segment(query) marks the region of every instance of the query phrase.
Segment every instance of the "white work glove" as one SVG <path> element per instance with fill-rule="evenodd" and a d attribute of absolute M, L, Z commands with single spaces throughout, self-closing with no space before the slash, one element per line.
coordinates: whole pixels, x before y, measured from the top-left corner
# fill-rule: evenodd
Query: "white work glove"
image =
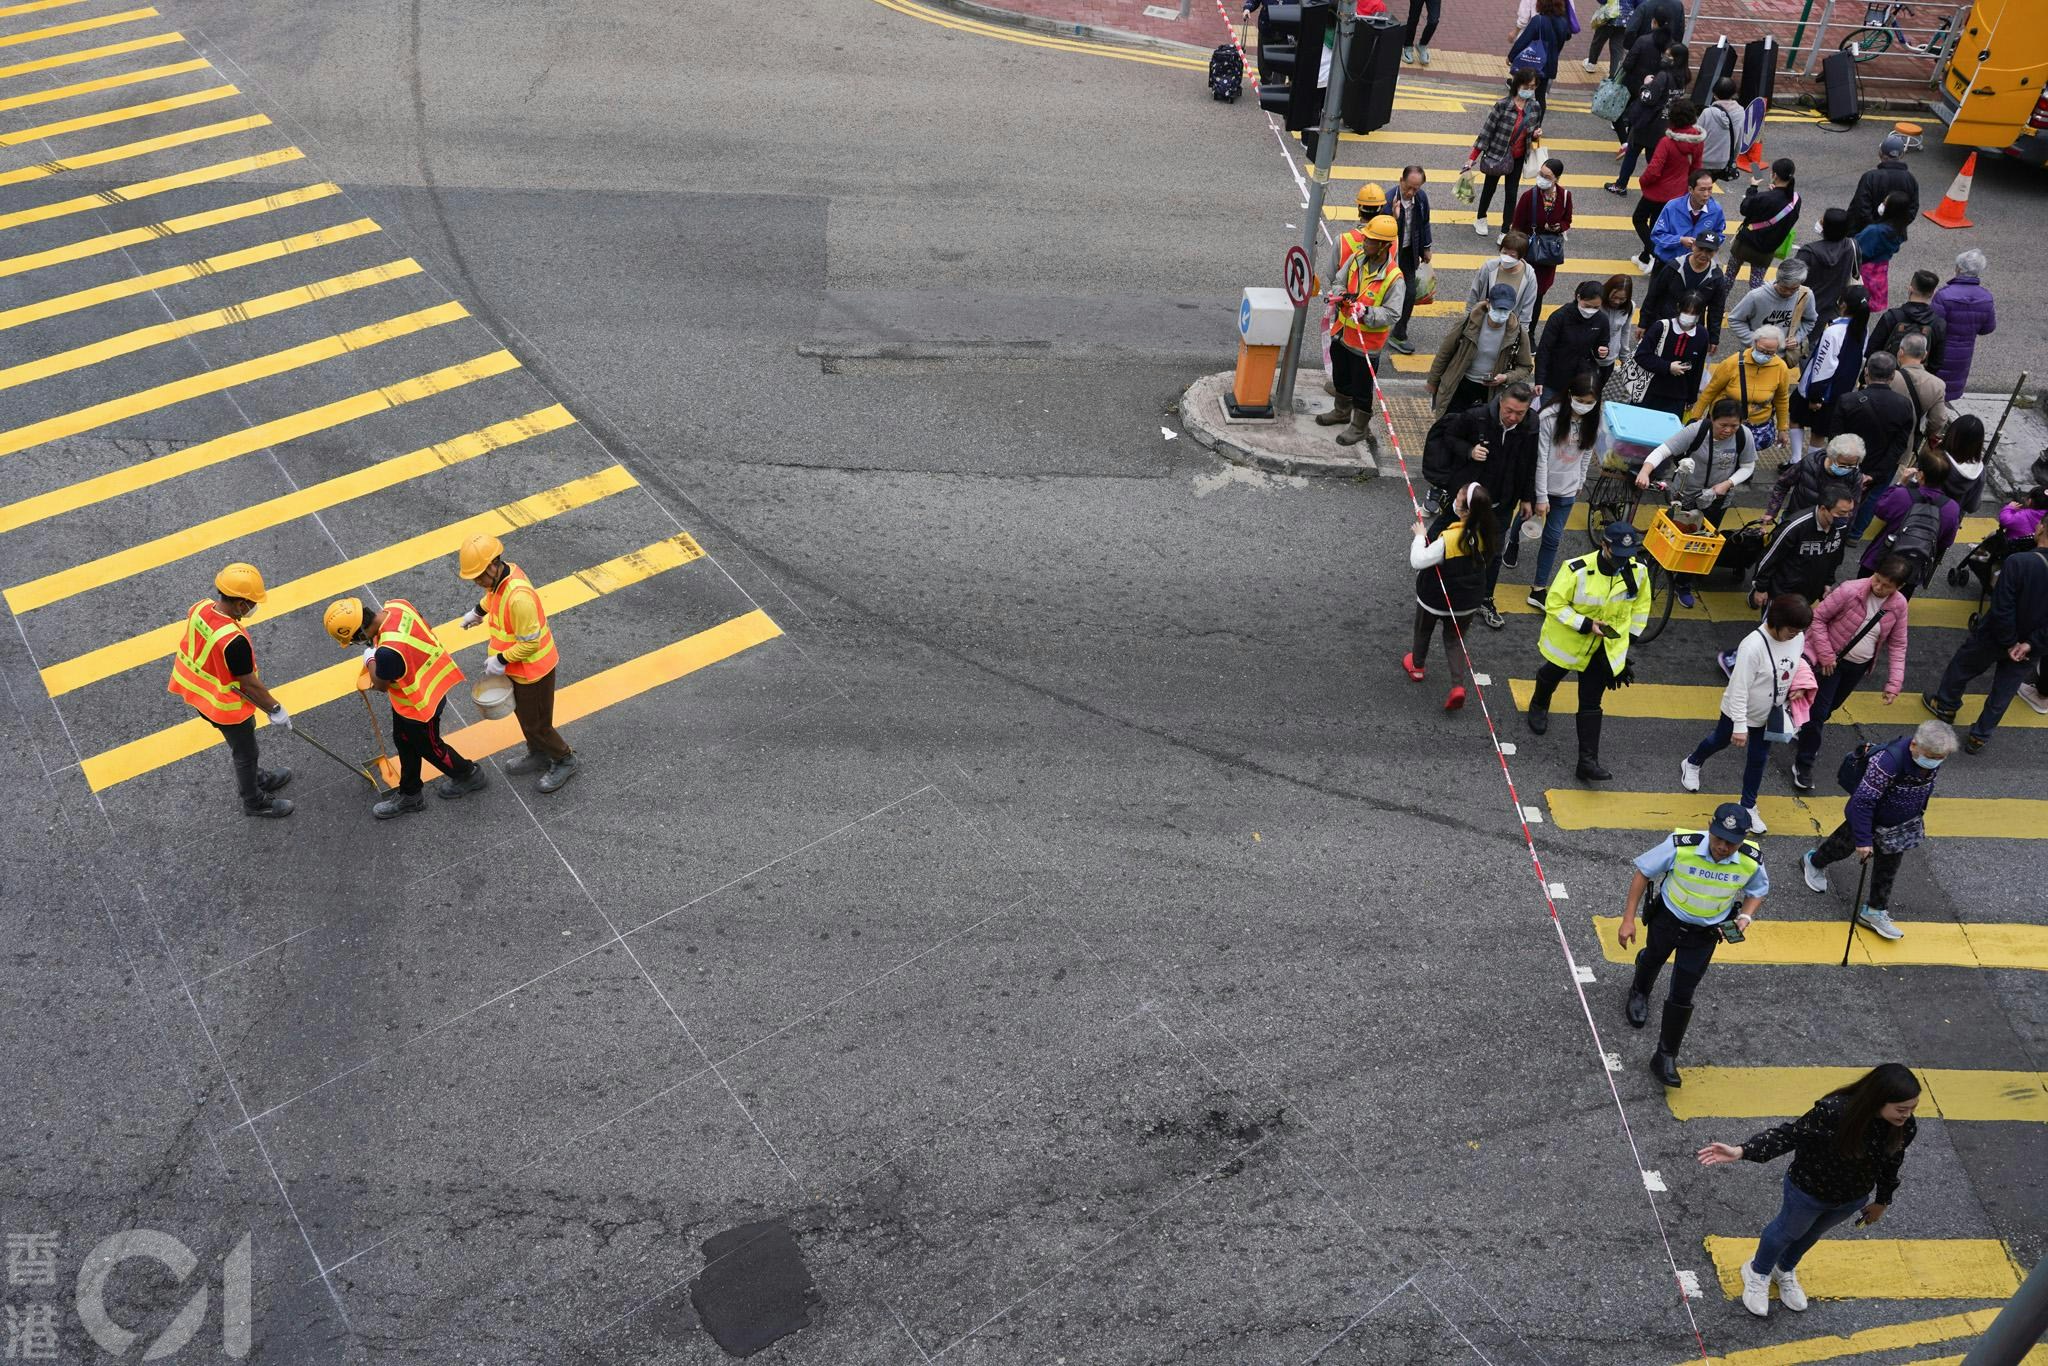
<path fill-rule="evenodd" d="M 507 671 L 507 666 L 500 656 L 494 653 L 488 656 L 485 668 L 486 676 L 497 676 L 504 675 Z"/>
<path fill-rule="evenodd" d="M 484 613 L 480 609 L 472 608 L 461 620 L 461 625 L 467 629 L 473 629 L 482 625 L 485 619 Z"/>
<path fill-rule="evenodd" d="M 289 729 L 293 729 L 293 724 L 290 714 L 283 705 L 279 704 L 267 714 L 271 725 Z"/>
<path fill-rule="evenodd" d="M 372 646 L 365 649 L 363 656 L 363 667 L 370 669 L 374 676 L 377 651 L 377 646 Z"/>

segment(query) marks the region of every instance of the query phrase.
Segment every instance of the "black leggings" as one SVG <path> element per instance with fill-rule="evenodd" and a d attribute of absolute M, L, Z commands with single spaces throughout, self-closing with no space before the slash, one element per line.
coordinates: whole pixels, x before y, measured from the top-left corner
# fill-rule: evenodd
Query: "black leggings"
<path fill-rule="evenodd" d="M 1690 1008 L 1696 988 L 1709 966 L 1720 937 L 1717 931 L 1679 921 L 1653 891 L 1645 917 L 1646 938 L 1644 948 L 1637 954 L 1633 988 L 1647 995 L 1666 961 L 1676 954 L 1668 1003 Z"/>
<path fill-rule="evenodd" d="M 1475 209 L 1475 217 L 1482 220 L 1487 216 L 1497 184 L 1504 178 L 1506 182 L 1506 191 L 1503 214 L 1504 232 L 1511 226 L 1518 197 L 1522 162 L 1518 158 L 1510 171 L 1503 176 L 1492 174 L 1484 175 L 1482 190 Z"/>
<path fill-rule="evenodd" d="M 1419 668 L 1424 664 L 1432 637 L 1441 626 L 1448 651 L 1453 637 L 1450 618 L 1431 613 L 1418 604 L 1415 610 L 1412 646 L 1412 661 Z M 1457 615 L 1457 628 L 1460 633 L 1468 626 L 1474 614 L 1468 612 Z"/>
<path fill-rule="evenodd" d="M 392 718 L 393 743 L 399 754 L 401 774 L 399 791 L 408 796 L 422 791 L 422 759 L 429 761 L 444 773 L 457 780 L 466 779 L 477 767 L 474 762 L 460 755 L 447 745 L 440 732 L 441 721 L 445 708 L 445 698 L 430 720 L 422 721 L 401 715 L 394 710 Z"/>
<path fill-rule="evenodd" d="M 1420 33 L 1419 43 L 1424 46 L 1429 43 L 1437 30 L 1441 16 L 1441 0 L 1410 0 L 1409 13 L 1405 28 L 1403 45 L 1411 47 L 1418 45 L 1418 23 L 1426 6 L 1428 16 L 1427 26 Z"/>
<path fill-rule="evenodd" d="M 1609 53 L 1607 74 L 1611 77 L 1615 74 L 1625 53 L 1625 45 L 1623 38 L 1624 25 L 1620 24 L 1594 25 L 1586 61 L 1597 63 L 1603 48 Z"/>
<path fill-rule="evenodd" d="M 1644 258 L 1652 258 L 1652 231 L 1657 220 L 1668 201 L 1653 200 L 1644 195 L 1638 201 L 1632 214 L 1633 226 L 1642 244 Z"/>

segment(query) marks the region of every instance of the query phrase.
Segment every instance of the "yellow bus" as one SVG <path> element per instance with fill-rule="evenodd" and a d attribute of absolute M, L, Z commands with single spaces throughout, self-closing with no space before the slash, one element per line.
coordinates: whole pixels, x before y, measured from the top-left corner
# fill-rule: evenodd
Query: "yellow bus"
<path fill-rule="evenodd" d="M 1953 145 L 2001 151 L 2037 166 L 2048 165 L 2048 0 L 1976 0 L 1955 44 L 1935 102 L 1936 111 L 1947 126 L 1946 141 Z"/>

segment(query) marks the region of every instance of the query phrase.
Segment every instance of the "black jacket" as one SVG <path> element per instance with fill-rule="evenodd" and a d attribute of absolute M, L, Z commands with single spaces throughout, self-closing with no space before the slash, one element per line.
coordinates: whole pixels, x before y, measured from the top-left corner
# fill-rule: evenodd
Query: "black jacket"
<path fill-rule="evenodd" d="M 1653 323 L 1675 315 L 1684 293 L 1696 290 L 1704 296 L 1706 305 L 1703 321 L 1709 351 L 1718 345 L 1731 280 L 1718 261 L 1711 263 L 1705 273 L 1694 273 L 1689 263 L 1689 256 L 1682 256 L 1676 261 L 1659 261 L 1651 275 L 1638 320 L 1640 327 L 1647 331 Z"/>
<path fill-rule="evenodd" d="M 1825 531 L 1820 526 L 1812 508 L 1781 523 L 1768 542 L 1754 570 L 1751 590 L 1771 597 L 1794 592 L 1813 602 L 1824 596 L 1833 583 L 1848 542 L 1849 518 L 1838 518 Z"/>
<path fill-rule="evenodd" d="M 1659 40 L 1658 34 L 1646 33 L 1630 40 L 1623 63 L 1617 74 L 1620 82 L 1634 96 L 1640 92 L 1648 79 L 1662 68 L 1663 50 L 1670 44 Z"/>
<path fill-rule="evenodd" d="M 1988 612 L 1980 629 L 1986 632 L 1992 641 L 2004 649 L 2021 642 L 2029 643 L 2037 660 L 2048 650 L 2048 551 L 2028 550 L 2009 555 L 1999 571 Z"/>
<path fill-rule="evenodd" d="M 1863 1200 L 1889 1206 L 1897 1190 L 1904 1153 L 1917 1133 L 1917 1121 L 1910 1118 L 1897 1130 L 1879 1116 L 1872 1117 L 1860 1148 L 1851 1156 L 1841 1153 L 1839 1141 L 1844 1099 L 1830 1095 L 1819 1100 L 1803 1117 L 1758 1133 L 1741 1144 L 1743 1160 L 1765 1164 L 1788 1151 L 1795 1153 L 1788 1175 L 1793 1184 L 1815 1200 L 1834 1205 Z"/>
<path fill-rule="evenodd" d="M 1892 192 L 1904 192 L 1907 197 L 1906 221 L 1910 223 L 1918 218 L 1920 205 L 1919 189 L 1915 177 L 1903 160 L 1881 160 L 1877 166 L 1862 173 L 1848 207 L 1850 235 L 1855 234 L 1874 222 L 1885 198 Z"/>
<path fill-rule="evenodd" d="M 1828 458 L 1824 448 L 1810 450 L 1800 461 L 1785 464 L 1778 475 L 1768 502 L 1768 513 L 1778 519 L 1789 519 L 1819 504 L 1821 488 L 1830 483 L 1841 483 L 1852 489 L 1860 499 L 1862 490 L 1860 470 L 1845 476 L 1833 476 L 1826 468 Z"/>
<path fill-rule="evenodd" d="M 1500 397 L 1439 419 L 1430 429 L 1425 446 L 1424 472 L 1427 482 L 1451 492 L 1474 481 L 1486 488 L 1503 520 L 1507 521 L 1509 504 L 1535 501 L 1534 476 L 1538 454 L 1537 407 L 1532 403 L 1523 421 L 1515 428 L 1503 429 L 1499 414 Z M 1485 461 L 1472 460 L 1472 447 L 1483 442 L 1489 449 Z"/>
<path fill-rule="evenodd" d="M 1797 228 L 1797 209 L 1772 223 L 1775 217 L 1797 198 L 1796 191 L 1767 185 L 1748 188 L 1741 201 L 1740 214 L 1743 221 L 1736 235 L 1745 246 L 1760 254 L 1773 254 L 1787 236 Z"/>
<path fill-rule="evenodd" d="M 1645 324 L 1635 355 L 1637 365 L 1651 377 L 1638 406 L 1669 412 L 1681 417 L 1696 399 L 1705 371 L 1711 363 L 1711 344 L 1705 340 L 1703 324 L 1689 336 L 1679 333 L 1671 319 L 1660 319 Z M 1691 368 L 1683 375 L 1672 374 L 1672 362 L 1683 362 Z"/>
<path fill-rule="evenodd" d="M 1911 400 L 1888 385 L 1865 385 L 1845 396 L 1837 406 L 1832 420 L 1837 434 L 1852 433 L 1863 439 L 1867 453 L 1861 468 L 1877 489 L 1888 485 L 1904 457 L 1916 421 Z"/>
<path fill-rule="evenodd" d="M 1865 350 L 1869 353 L 1893 349 L 1894 334 L 1909 326 L 1924 329 L 1927 333 L 1930 349 L 1924 365 L 1930 371 L 1939 371 L 1945 354 L 1947 322 L 1929 303 L 1909 300 L 1884 312 L 1872 325 L 1869 342 Z"/>
<path fill-rule="evenodd" d="M 1685 6 L 1682 0 L 1641 0 L 1624 29 L 1624 38 L 1631 42 L 1652 32 L 1656 17 L 1660 12 L 1668 18 L 1673 41 L 1683 42 L 1685 27 Z"/>
<path fill-rule="evenodd" d="M 1813 292 L 1816 315 L 1823 325 L 1836 316 L 1841 295 L 1848 285 L 1857 279 L 1857 254 L 1853 240 L 1846 237 L 1838 241 L 1818 240 L 1802 242 L 1793 254 L 1808 265 L 1809 273 L 1805 283 Z"/>
<path fill-rule="evenodd" d="M 1575 299 L 1553 310 L 1545 324 L 1537 352 L 1535 381 L 1544 390 L 1544 401 L 1548 402 L 1564 392 L 1572 379 L 1581 371 L 1597 372 L 1604 363 L 1597 355 L 1597 348 L 1610 345 L 1610 327 L 1604 311 L 1596 311 L 1592 318 L 1583 317 Z"/>

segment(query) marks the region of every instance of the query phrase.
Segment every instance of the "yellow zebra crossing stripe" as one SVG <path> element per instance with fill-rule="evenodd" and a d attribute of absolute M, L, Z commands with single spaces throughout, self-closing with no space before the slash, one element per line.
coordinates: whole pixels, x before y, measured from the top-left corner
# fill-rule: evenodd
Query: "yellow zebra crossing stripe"
<path fill-rule="evenodd" d="M 152 138 L 15 169 L 0 174 L 0 186 L 24 183 L 74 171 L 108 164 L 269 126 L 267 115 L 257 114 L 157 136 Z M 0 220 L 0 226 L 7 225 L 5 220 Z"/>
<path fill-rule="evenodd" d="M 1603 215 L 1575 213 L 1572 232 L 1604 231 L 1633 231 L 1633 220 L 1624 215 Z M 1355 220 L 1358 212 L 1354 202 L 1325 204 L 1323 212 L 1325 218 L 1331 220 Z M 1438 243 L 1442 241 L 1442 234 L 1452 230 L 1449 225 L 1466 221 L 1446 214 L 1444 228 L 1438 230 Z M 1570 270 L 1576 263 L 1568 260 L 1560 269 L 1561 273 Z M 1437 261 L 1433 255 L 1432 265 Z"/>
<path fill-rule="evenodd" d="M 1684 1087 L 1668 1089 L 1665 1096 L 1674 1117 L 1681 1120 L 1701 1118 L 1763 1118 L 1802 1115 L 1819 1097 L 1866 1074 L 1867 1067 L 1745 1067 L 1687 1066 Z M 1914 1069 L 1922 1087 L 1919 1115 L 1955 1121 L 2000 1121 L 2048 1123 L 2048 1074 L 2022 1071 Z"/>
<path fill-rule="evenodd" d="M 294 491 L 7 589 L 5 599 L 18 615 L 249 535 L 571 425 L 575 420 L 561 405 L 554 405 Z"/>
<path fill-rule="evenodd" d="M 1723 686 L 1637 684 L 1606 693 L 1602 707 L 1607 715 L 1647 719 L 1714 721 L 1719 717 Z M 1859 690 L 1841 703 L 1828 722 L 1909 730 L 1925 718 L 1910 705 L 1885 704 L 1876 689 L 1881 685 L 1883 661 L 1878 660 L 1878 677 L 1865 679 L 1869 691 Z M 2009 709 L 2002 726 L 2048 729 L 2048 717 L 2020 704 Z M 1551 705 L 1558 714 L 1577 710 L 1577 682 L 1568 680 L 1560 685 Z M 1510 689 L 1518 707 L 1526 711 L 1534 691 L 1534 679 L 1510 679 Z M 1966 695 L 1957 716 L 1959 725 L 1974 721 L 1982 709 L 1983 694 Z"/>
<path fill-rule="evenodd" d="M 1998 528 L 1995 516 L 1965 516 L 1960 520 L 1956 540 L 1959 545 L 1968 545 L 1988 537 Z M 1723 530 L 1732 530 L 1761 520 L 1764 509 L 1755 507 L 1735 507 L 1727 510 L 1722 523 Z M 1583 532 L 1587 524 L 1587 505 L 1581 501 L 1575 503 L 1568 515 L 1566 525 L 1569 530 Z M 1653 505 L 1639 506 L 1633 520 L 1639 528 L 1648 529 L 1659 509 Z M 1863 539 L 1867 541 L 1877 536 L 1883 524 L 1874 522 L 1865 531 Z M 1844 566 L 1844 578 L 1860 575 L 1860 570 L 1853 569 L 1853 560 Z"/>
<path fill-rule="evenodd" d="M 0 79 L 100 60 L 105 58 L 184 42 L 183 34 L 174 32 L 147 36 L 117 43 L 63 53 L 7 65 L 0 66 Z"/>
<path fill-rule="evenodd" d="M 1697 592 L 1698 606 L 1690 609 L 1674 605 L 1673 622 L 1696 621 L 1755 624 L 1760 616 L 1759 610 L 1749 606 L 1746 593 L 1723 591 Z M 1923 594 L 1912 599 L 1909 609 L 1909 624 L 1914 630 L 1929 627 L 1968 629 L 1970 615 L 1977 609 L 1974 600 L 1931 598 Z M 1535 615 L 1541 610 L 1528 605 L 1525 599 L 1509 591 L 1496 599 L 1498 610 L 1504 614 Z"/>
<path fill-rule="evenodd" d="M 1803 1366 L 1977 1336 L 1987 1330 L 1999 1312 L 1993 1307 L 1964 1313 L 1863 1330 L 1846 1336 L 1821 1336 L 1741 1350 L 1708 1359 L 1708 1366 Z M 1697 1358 L 1677 1366 L 1696 1366 Z"/>
<path fill-rule="evenodd" d="M 638 486 L 636 479 L 622 467 L 615 465 L 523 499 L 451 523 L 331 567 L 272 587 L 262 609 L 265 623 L 445 555 L 453 555 L 470 536 L 487 533 L 503 535 Z M 52 697 L 174 654 L 185 627 L 182 618 L 44 669 L 41 676 Z"/>
<path fill-rule="evenodd" d="M 132 228 L 85 238 L 53 248 L 0 260 L 0 279 L 54 265 L 114 252 L 139 243 L 193 232 L 204 228 L 253 217 L 340 194 L 340 186 L 326 182 Z"/>
<path fill-rule="evenodd" d="M 702 551 L 687 534 L 678 534 L 538 588 L 544 609 L 551 617 L 602 596 L 651 578 L 702 557 Z M 85 759 L 81 767 L 92 789 L 98 792 L 222 743 L 218 727 L 195 715 L 173 726 Z M 291 711 L 297 714 L 350 694 L 361 668 L 360 653 L 351 649 L 340 663 L 273 687 L 272 693 Z M 487 627 L 463 628 L 458 617 L 432 627 L 444 647 L 453 652 L 488 639 Z"/>
<path fill-rule="evenodd" d="M 1799 1283 L 1813 1299 L 2004 1299 L 2017 1291 L 2022 1273 L 2001 1241 L 1994 1239 L 1893 1239 L 1847 1236 L 1822 1239 L 1800 1260 Z M 1741 1267 L 1756 1251 L 1758 1239 L 1708 1235 L 1704 1241 L 1725 1294 L 1732 1300 L 1742 1294 Z"/>
<path fill-rule="evenodd" d="M 1546 793 L 1553 821 L 1560 829 L 1671 830 L 1677 828 L 1700 828 L 1718 804 L 1738 801 L 1735 793 L 1641 792 L 1551 788 Z M 1926 834 L 1933 838 L 2048 839 L 2048 800 L 2013 798 L 1971 798 L 1943 795 L 1929 804 L 1924 817 Z M 1840 794 L 1811 798 L 1759 796 L 1756 811 L 1777 834 L 1831 831 L 1839 822 L 1843 798 Z"/>
<path fill-rule="evenodd" d="M 23 0 L 23 2 L 0 7 L 0 17 L 12 17 L 22 14 L 66 7 L 79 3 L 84 3 L 86 0 Z"/>
<path fill-rule="evenodd" d="M 0 36 L 0 48 L 19 46 L 62 36 L 106 28 L 157 16 L 158 11 L 153 8 L 141 8 L 88 19 Z"/>
<path fill-rule="evenodd" d="M 519 368 L 519 361 L 503 349 L 430 373 L 256 425 L 0 507 L 0 534 L 249 454 Z"/>
<path fill-rule="evenodd" d="M 0 136 L 0 146 L 15 146 L 68 133 L 137 120 L 229 98 L 240 92 L 233 85 L 222 85 L 194 92 L 40 125 Z"/>
<path fill-rule="evenodd" d="M 1342 132 L 1340 136 L 1343 146 L 1362 145 L 1393 150 L 1417 146 L 1452 147 L 1468 152 L 1474 141 L 1473 136 L 1465 133 L 1382 129 L 1371 133 Z M 1615 140 L 1553 137 L 1546 134 L 1542 146 L 1545 152 L 1595 152 L 1611 155 L 1616 145 Z M 1459 168 L 1425 167 L 1432 183 L 1443 184 L 1438 178 L 1455 179 Z M 1496 96 L 1489 93 L 1483 101 L 1490 105 Z M 1399 178 L 1398 171 L 1386 178 L 1391 182 Z"/>
<path fill-rule="evenodd" d="M 87 94 L 209 69 L 211 65 L 206 59 L 199 58 L 145 68 L 71 84 L 0 98 L 0 112 L 9 111 L 62 100 Z"/>
<path fill-rule="evenodd" d="M 0 230 L 101 209 L 109 206 L 218 180 L 303 158 L 303 152 L 294 146 L 230 160 L 66 200 L 0 214 Z"/>
<path fill-rule="evenodd" d="M 1918 922 L 1901 925 L 1907 932 L 1902 940 L 1888 941 L 1861 929 L 1849 945 L 1851 965 L 1887 967 L 1940 966 L 2048 971 L 2048 927 L 2009 922 L 1978 924 Z M 1840 964 L 1848 932 L 1846 917 L 1824 921 L 1785 921 L 1769 917 L 1767 902 L 1766 918 L 1752 924 L 1742 944 L 1727 946 L 1715 956 L 1716 967 L 1777 966 L 1832 966 Z M 1619 916 L 1594 916 L 1604 958 L 1611 963 L 1633 963 L 1638 948 L 1622 948 L 1617 941 Z"/>

